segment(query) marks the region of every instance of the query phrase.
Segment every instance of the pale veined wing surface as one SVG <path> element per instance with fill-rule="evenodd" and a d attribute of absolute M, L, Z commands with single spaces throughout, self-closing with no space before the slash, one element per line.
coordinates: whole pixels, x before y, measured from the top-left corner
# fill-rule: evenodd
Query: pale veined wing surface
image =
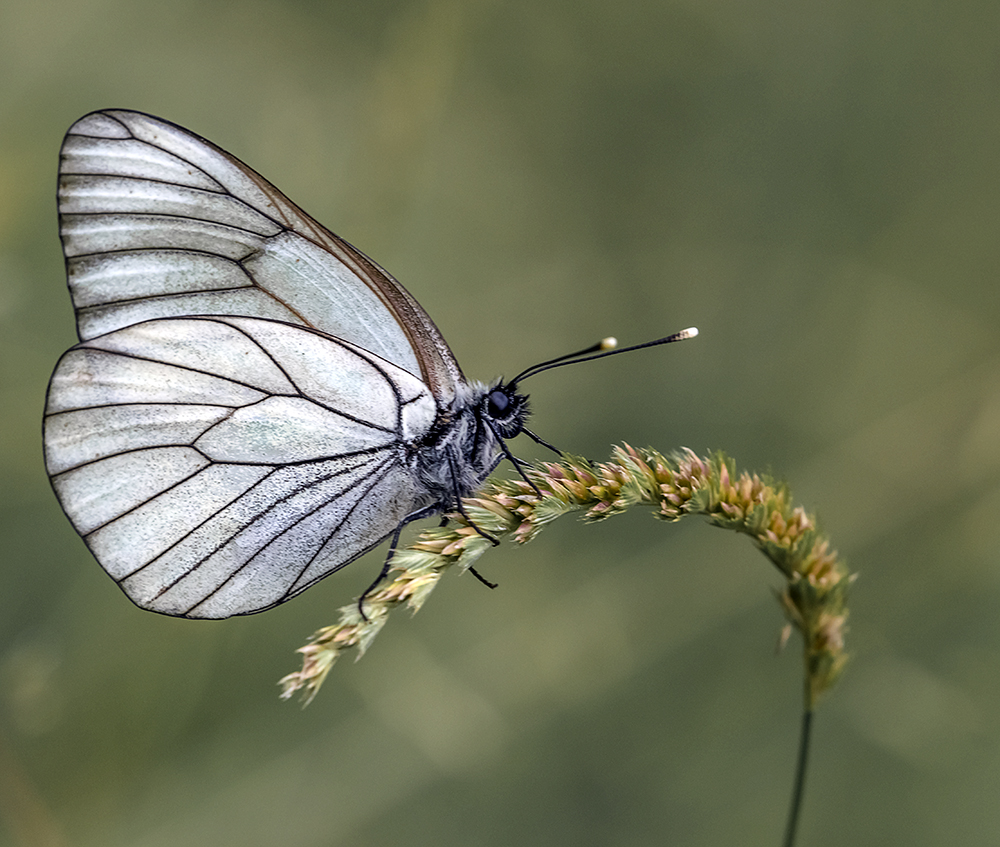
<path fill-rule="evenodd" d="M 209 142 L 166 121 L 130 111 L 104 111 L 85 116 L 70 129 L 63 144 L 59 182 L 60 228 L 81 343 L 63 355 L 50 382 L 45 419 L 45 461 L 62 507 L 99 562 L 137 605 L 154 611 L 201 619 L 253 613 L 282 602 L 371 549 L 411 519 L 452 508 L 486 478 L 501 456 L 502 440 L 520 432 L 528 407 L 512 383 L 487 386 L 467 381 L 437 328 L 416 301 L 380 267 L 309 217 L 248 166 Z"/>

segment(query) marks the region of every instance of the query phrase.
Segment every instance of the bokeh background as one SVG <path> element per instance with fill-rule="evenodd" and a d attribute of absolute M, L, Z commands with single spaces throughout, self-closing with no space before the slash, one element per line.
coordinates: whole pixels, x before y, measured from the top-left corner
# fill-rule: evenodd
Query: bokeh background
<path fill-rule="evenodd" d="M 224 622 L 176 621 L 136 610 L 100 570 L 61 514 L 43 471 L 39 425 L 49 371 L 75 337 L 56 229 L 55 179 L 60 138 L 75 119 L 94 108 L 133 107 L 183 124 L 246 160 L 307 210 L 395 273 L 435 318 L 469 375 L 489 379 L 613 334 L 628 344 L 697 324 L 699 340 L 542 375 L 531 382 L 535 431 L 569 451 L 603 459 L 614 442 L 727 450 L 744 467 L 777 473 L 820 518 L 859 577 L 852 599 L 850 672 L 819 710 L 801 844 L 993 845 L 1000 833 L 1000 5 L 982 0 L 795 3 L 781 0 L 335 0 L 8 0 L 0 6 L 0 841 L 13 847 L 166 847 L 170 845 L 777 845 L 792 780 L 801 687 L 798 645 L 774 655 L 781 622 L 770 565 L 745 541 L 692 519 L 670 526 L 633 513 L 590 527 L 566 517 L 522 550 L 506 544 L 480 561 L 496 592 L 467 576 L 449 575 L 418 616 L 392 619 L 362 662 L 339 664 L 310 708 L 279 701 L 276 679 L 299 666 L 293 650 L 368 583 L 382 562 L 378 552 L 273 612 Z"/>

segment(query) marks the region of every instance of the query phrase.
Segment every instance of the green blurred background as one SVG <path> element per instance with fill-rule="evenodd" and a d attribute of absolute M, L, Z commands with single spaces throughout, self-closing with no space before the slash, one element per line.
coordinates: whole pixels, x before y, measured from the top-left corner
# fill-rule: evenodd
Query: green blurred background
<path fill-rule="evenodd" d="M 498 591 L 451 573 L 418 616 L 393 618 L 362 662 L 338 665 L 309 709 L 278 701 L 276 679 L 299 666 L 294 650 L 373 578 L 381 551 L 270 613 L 223 622 L 176 621 L 136 610 L 93 561 L 60 512 L 43 472 L 39 433 L 45 386 L 56 357 L 76 340 L 56 230 L 55 179 L 61 136 L 76 118 L 98 107 L 138 108 L 188 127 L 249 162 L 311 213 L 394 272 L 435 318 L 470 377 L 493 378 L 612 334 L 629 344 L 697 324 L 699 340 L 548 374 L 531 381 L 535 431 L 571 452 L 605 458 L 612 442 L 727 450 L 746 468 L 775 471 L 822 520 L 859 579 L 853 592 L 850 671 L 819 711 L 801 844 L 993 845 L 1000 840 L 1000 238 L 1000 6 L 992 2 L 477 0 L 268 1 L 9 0 L 0 5 L 0 522 L 0 844 L 19 847 L 217 845 L 775 845 L 780 840 L 793 769 L 801 686 L 797 643 L 776 659 L 778 578 L 748 542 L 692 519 L 671 527 L 634 513 L 590 528 L 564 518 L 523 550 L 506 544 L 480 561 Z"/>

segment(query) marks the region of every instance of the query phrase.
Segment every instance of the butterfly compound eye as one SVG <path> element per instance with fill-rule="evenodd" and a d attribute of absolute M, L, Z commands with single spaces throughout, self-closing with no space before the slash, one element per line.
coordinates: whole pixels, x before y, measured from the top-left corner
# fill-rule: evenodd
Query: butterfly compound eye
<path fill-rule="evenodd" d="M 488 411 L 491 416 L 495 418 L 503 417 L 508 410 L 511 403 L 511 400 L 507 393 L 499 389 L 490 392 L 488 396 Z"/>

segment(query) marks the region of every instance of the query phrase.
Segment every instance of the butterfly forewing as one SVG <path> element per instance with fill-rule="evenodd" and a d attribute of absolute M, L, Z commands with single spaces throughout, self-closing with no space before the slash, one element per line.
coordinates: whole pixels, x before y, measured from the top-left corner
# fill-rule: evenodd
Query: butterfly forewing
<path fill-rule="evenodd" d="M 85 116 L 71 128 L 63 144 L 59 188 L 61 230 L 80 337 L 83 341 L 145 320 L 192 315 L 237 315 L 274 319 L 314 328 L 358 345 L 424 380 L 441 409 L 452 403 L 465 378 L 437 328 L 416 301 L 383 269 L 309 217 L 251 168 L 206 140 L 168 122 L 135 112 L 107 111 Z"/>
<path fill-rule="evenodd" d="M 349 343 L 301 327 L 247 317 L 156 319 L 83 342 L 63 356 L 50 384 L 45 426 L 46 462 L 62 506 L 101 564 L 139 606 L 168 614 L 216 618 L 259 611 L 286 599 L 375 546 L 427 498 L 406 464 L 403 444 L 420 439 L 433 425 L 438 410 L 427 387 L 408 372 Z"/>

